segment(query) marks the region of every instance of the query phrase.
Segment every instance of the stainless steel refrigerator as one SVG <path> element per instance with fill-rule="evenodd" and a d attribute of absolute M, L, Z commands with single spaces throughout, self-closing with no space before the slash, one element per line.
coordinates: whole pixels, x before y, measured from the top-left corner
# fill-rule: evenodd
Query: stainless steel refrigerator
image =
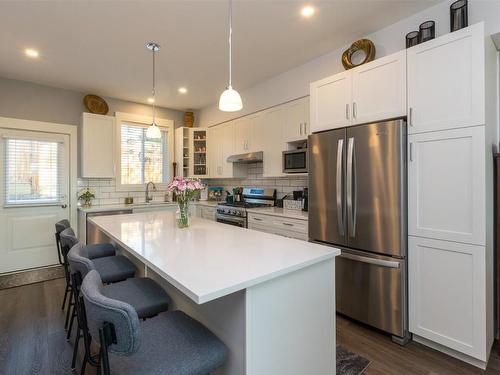
<path fill-rule="evenodd" d="M 395 341 L 405 343 L 408 337 L 407 308 L 407 178 L 406 141 L 407 135 L 406 122 L 402 119 L 336 129 L 311 135 L 309 139 L 309 234 L 310 240 L 332 245 L 343 249 L 336 263 L 336 289 L 337 311 L 343 314 L 392 334 Z"/>

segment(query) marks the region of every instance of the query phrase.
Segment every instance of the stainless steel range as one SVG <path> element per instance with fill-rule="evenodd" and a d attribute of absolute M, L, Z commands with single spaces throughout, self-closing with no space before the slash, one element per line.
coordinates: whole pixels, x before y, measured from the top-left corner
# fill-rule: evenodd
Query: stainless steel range
<path fill-rule="evenodd" d="M 247 208 L 252 208 L 274 206 L 276 198 L 276 189 L 270 189 L 258 188 L 243 188 L 242 202 L 225 203 L 221 203 L 216 206 L 217 211 L 216 216 L 216 221 L 219 222 L 231 225 L 247 228 Z"/>

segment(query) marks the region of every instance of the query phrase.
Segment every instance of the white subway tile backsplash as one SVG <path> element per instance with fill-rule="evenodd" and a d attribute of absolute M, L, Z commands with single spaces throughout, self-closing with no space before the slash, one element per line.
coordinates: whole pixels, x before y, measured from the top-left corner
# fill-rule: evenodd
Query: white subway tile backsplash
<path fill-rule="evenodd" d="M 268 177 L 263 177 L 263 170 L 262 163 L 258 164 L 252 164 L 248 165 L 248 173 L 246 177 L 239 179 L 225 179 L 207 180 L 203 182 L 210 186 L 221 186 L 226 190 L 231 191 L 232 188 L 238 186 L 249 187 L 253 186 L 276 189 L 278 198 L 282 198 L 285 194 L 290 194 L 295 190 L 300 190 L 303 188 L 308 186 L 308 176 L 289 176 L 272 178 Z"/>

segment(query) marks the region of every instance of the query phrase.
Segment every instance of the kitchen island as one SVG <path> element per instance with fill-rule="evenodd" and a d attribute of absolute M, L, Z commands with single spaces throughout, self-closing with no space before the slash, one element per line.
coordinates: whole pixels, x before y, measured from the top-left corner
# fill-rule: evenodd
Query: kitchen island
<path fill-rule="evenodd" d="M 173 299 L 173 308 L 183 310 L 206 325 L 228 346 L 230 354 L 227 363 L 215 374 L 272 374 L 276 375 L 305 374 L 335 374 L 335 257 L 341 253 L 338 249 L 227 225 L 194 217 L 189 228 L 178 230 L 174 212 L 150 212 L 133 214 L 95 217 L 90 220 L 138 266 L 139 273 L 155 279 L 164 287 Z"/>

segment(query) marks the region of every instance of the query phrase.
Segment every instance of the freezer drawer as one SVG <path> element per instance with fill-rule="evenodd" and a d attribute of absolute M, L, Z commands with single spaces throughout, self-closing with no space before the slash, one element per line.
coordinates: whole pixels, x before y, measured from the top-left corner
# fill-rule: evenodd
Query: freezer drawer
<path fill-rule="evenodd" d="M 406 260 L 383 256 L 371 255 L 357 251 L 343 249 L 341 255 L 336 258 L 336 294 L 337 312 L 400 337 L 406 337 L 408 331 L 407 318 L 406 285 Z"/>

